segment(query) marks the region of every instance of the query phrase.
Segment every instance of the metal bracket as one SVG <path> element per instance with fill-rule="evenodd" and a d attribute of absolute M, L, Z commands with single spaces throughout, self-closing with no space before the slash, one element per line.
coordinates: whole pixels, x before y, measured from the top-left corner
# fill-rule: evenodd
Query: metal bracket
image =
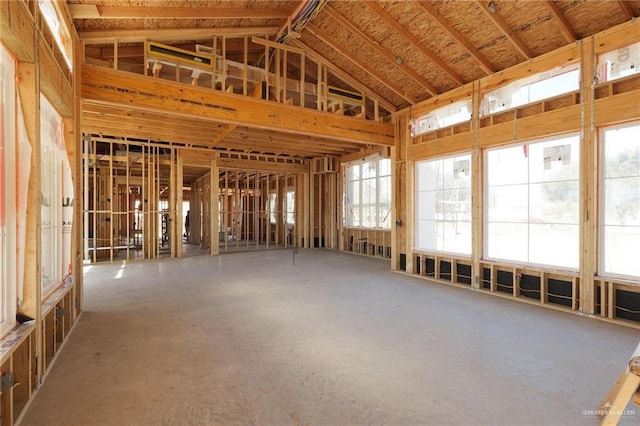
<path fill-rule="evenodd" d="M 8 391 L 13 388 L 14 382 L 14 377 L 12 372 L 4 372 L 0 377 L 0 391 L 4 392 Z"/>

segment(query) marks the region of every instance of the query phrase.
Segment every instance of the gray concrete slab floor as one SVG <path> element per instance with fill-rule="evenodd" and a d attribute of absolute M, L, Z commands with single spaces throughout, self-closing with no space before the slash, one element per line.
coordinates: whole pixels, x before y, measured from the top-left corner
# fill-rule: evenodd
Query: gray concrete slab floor
<path fill-rule="evenodd" d="M 639 340 L 638 330 L 390 272 L 388 261 L 323 250 L 301 250 L 294 265 L 291 250 L 221 255 L 94 265 L 85 274 L 85 311 L 24 418 L 22 425 L 187 425 L 239 424 L 306 425 L 380 424 L 397 425 L 596 425 L 599 419 L 584 412 L 595 409 L 615 381 Z M 621 424 L 640 424 L 640 407 L 623 419 Z"/>

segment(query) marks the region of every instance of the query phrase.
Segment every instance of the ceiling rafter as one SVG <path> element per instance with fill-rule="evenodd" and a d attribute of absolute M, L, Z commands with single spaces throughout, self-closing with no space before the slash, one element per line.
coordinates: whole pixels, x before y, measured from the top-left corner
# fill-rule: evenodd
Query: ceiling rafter
<path fill-rule="evenodd" d="M 283 8 L 272 9 L 240 8 L 200 7 L 193 7 L 189 6 L 181 7 L 132 6 L 101 6 L 90 4 L 68 4 L 73 19 L 196 19 L 225 19 L 229 18 L 238 19 L 256 19 L 287 18 L 290 10 Z"/>
<path fill-rule="evenodd" d="M 558 21 L 560 25 L 560 29 L 567 42 L 570 43 L 575 42 L 577 39 L 576 35 L 567 19 L 553 0 L 546 0 L 544 2 L 551 12 L 552 16 Z"/>
<path fill-rule="evenodd" d="M 421 41 L 414 35 L 408 31 L 392 16 L 381 7 L 378 3 L 370 1 L 365 1 L 364 4 L 380 17 L 399 34 L 409 41 L 416 49 L 418 49 L 436 65 L 458 84 L 463 85 L 465 84 L 465 80 L 445 62 L 428 49 L 422 45 Z"/>
<path fill-rule="evenodd" d="M 381 45 L 374 41 L 358 28 L 339 12 L 329 5 L 324 8 L 325 12 L 349 31 L 360 38 L 371 48 L 383 56 L 391 63 L 406 74 L 433 96 L 439 94 L 438 90 L 425 79 L 416 72 L 407 66 L 404 62 L 398 63 L 395 55 L 382 47 Z"/>
<path fill-rule="evenodd" d="M 355 79 L 347 72 L 337 67 L 317 52 L 304 43 L 298 40 L 292 40 L 290 43 L 295 46 L 302 47 L 305 51 L 306 55 L 316 62 L 325 66 L 334 74 L 339 78 L 364 94 L 370 99 L 378 101 L 381 107 L 390 112 L 395 112 L 397 109 L 391 102 L 376 94 Z"/>
<path fill-rule="evenodd" d="M 516 47 L 518 51 L 525 59 L 529 59 L 533 57 L 533 55 L 529 48 L 517 37 L 513 31 L 499 15 L 497 12 L 491 12 L 488 8 L 486 2 L 482 0 L 475 0 L 479 7 L 503 33 L 512 44 Z"/>
<path fill-rule="evenodd" d="M 372 69 L 372 68 L 354 56 L 325 33 L 317 27 L 309 23 L 306 27 L 307 31 L 308 31 L 343 56 L 349 61 L 360 68 L 375 79 L 391 90 L 399 96 L 413 104 L 417 103 L 416 99 L 401 89 L 388 79 Z"/>
<path fill-rule="evenodd" d="M 618 4 L 622 10 L 625 15 L 626 19 L 629 20 L 634 18 L 634 14 L 632 9 L 631 6 L 628 1 L 622 0 L 618 0 Z"/>
<path fill-rule="evenodd" d="M 465 48 L 470 55 L 478 62 L 485 73 L 490 74 L 496 72 L 496 68 L 459 32 L 441 15 L 437 11 L 430 1 L 419 0 L 418 2 L 421 7 L 426 10 L 429 15 L 452 37 Z"/>
<path fill-rule="evenodd" d="M 80 31 L 79 34 L 81 40 L 88 44 L 105 43 L 113 42 L 116 38 L 119 42 L 140 42 L 146 39 L 161 40 L 200 40 L 224 35 L 228 36 L 261 35 L 271 35 L 276 33 L 278 27 L 221 27 L 219 28 L 193 28 L 151 29 L 111 30 L 102 30 Z"/>
<path fill-rule="evenodd" d="M 298 4 L 295 9 L 294 9 L 285 15 L 286 21 L 281 25 L 276 34 L 276 39 L 279 39 L 281 37 L 285 30 L 289 29 L 291 25 L 293 20 L 300 11 L 305 7 L 309 0 L 301 0 Z"/>

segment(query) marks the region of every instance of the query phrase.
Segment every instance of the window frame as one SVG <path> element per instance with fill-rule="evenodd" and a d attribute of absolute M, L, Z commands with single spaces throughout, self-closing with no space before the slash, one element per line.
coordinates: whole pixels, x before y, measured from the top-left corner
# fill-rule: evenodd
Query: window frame
<path fill-rule="evenodd" d="M 484 259 L 507 264 L 523 265 L 548 269 L 568 271 L 575 273 L 580 272 L 580 256 L 578 252 L 578 264 L 574 267 L 534 262 L 530 261 L 531 256 L 530 251 L 530 225 L 537 222 L 531 222 L 530 213 L 530 200 L 531 196 L 530 189 L 531 184 L 530 177 L 530 168 L 527 169 L 527 221 L 522 223 L 527 225 L 527 261 L 489 256 L 489 245 L 490 241 L 489 228 L 489 195 L 490 191 L 489 180 L 489 175 L 490 169 L 488 156 L 490 151 L 495 151 L 517 147 L 528 147 L 532 145 L 542 143 L 574 137 L 578 137 L 578 149 L 582 149 L 578 132 L 568 132 L 557 135 L 488 148 L 483 151 L 483 222 L 482 226 L 483 244 L 482 250 Z M 578 164 L 578 175 L 577 179 L 578 185 L 578 251 L 580 248 L 580 244 L 582 232 L 580 228 L 580 208 L 582 197 L 580 186 L 582 177 L 580 170 L 580 161 Z M 534 184 L 540 184 L 545 182 L 534 182 Z M 576 154 L 571 154 L 574 159 Z M 580 160 L 580 154 L 576 157 Z"/>
<path fill-rule="evenodd" d="M 2 104 L 10 107 L 2 109 L 0 118 L 2 135 L 2 155 L 0 159 L 3 173 L 2 190 L 0 194 L 3 198 L 2 202 L 3 226 L 0 230 L 2 234 L 0 241 L 2 245 L 1 272 L 1 280 L 0 284 L 2 293 L 0 308 L 0 338 L 14 328 L 18 297 L 17 266 L 17 195 L 15 185 L 5 185 L 9 181 L 16 181 L 17 175 L 16 159 L 18 130 L 16 126 L 18 116 L 17 89 L 15 82 L 16 62 L 7 48 L 0 42 L 0 93 Z"/>
<path fill-rule="evenodd" d="M 606 169 L 605 146 L 606 144 L 605 131 L 629 127 L 640 127 L 640 119 L 628 122 L 615 124 L 602 127 L 598 129 L 598 152 L 599 158 L 598 183 L 599 187 L 598 202 L 598 231 L 597 229 L 598 245 L 597 253 L 598 259 L 597 265 L 598 267 L 598 276 L 617 279 L 637 281 L 640 276 L 625 274 L 626 273 L 610 272 L 606 270 L 606 250 L 605 225 L 606 201 L 606 187 L 605 183 L 606 177 Z"/>
<path fill-rule="evenodd" d="M 457 257 L 471 259 L 473 248 L 473 218 L 469 221 L 452 221 L 455 222 L 462 222 L 469 223 L 471 228 L 471 236 L 469 242 L 469 252 L 467 253 L 444 250 L 422 247 L 418 247 L 420 225 L 419 224 L 419 195 L 420 191 L 418 170 L 419 164 L 433 162 L 443 162 L 450 159 L 456 159 L 460 160 L 468 158 L 469 162 L 469 188 L 470 198 L 469 202 L 472 210 L 473 200 L 473 186 L 472 161 L 473 157 L 471 152 L 460 152 L 454 154 L 437 157 L 416 161 L 414 165 L 415 169 L 414 175 L 415 177 L 415 183 L 414 224 L 414 249 L 421 252 L 435 253 L 449 255 L 453 255 Z M 436 188 L 435 192 L 450 190 L 443 186 Z M 436 223 L 453 222 L 451 221 L 441 221 L 435 220 Z M 437 248 L 437 240 L 436 245 Z"/>
<path fill-rule="evenodd" d="M 365 158 L 358 161 L 343 164 L 343 218 L 342 222 L 344 228 L 361 229 L 390 230 L 392 219 L 391 215 L 393 202 L 393 191 L 392 168 L 391 159 L 387 157 L 369 159 Z M 358 225 L 349 224 L 348 215 L 351 206 L 356 207 L 349 199 L 348 194 L 348 187 L 350 182 L 358 182 L 358 188 L 360 201 L 357 206 L 359 213 Z M 375 202 L 365 204 L 362 202 L 363 194 L 363 181 L 375 180 Z M 375 210 L 375 226 L 362 226 L 363 207 Z M 389 182 L 389 193 L 388 195 L 389 203 L 381 204 L 381 178 L 388 178 Z M 375 176 L 371 177 L 363 177 L 363 166 L 375 161 Z M 358 179 L 352 180 L 349 179 L 349 169 L 353 167 L 359 167 Z M 388 168 L 389 174 L 380 174 L 380 166 L 382 161 L 389 161 Z M 380 210 L 388 208 L 387 214 L 381 217 Z M 388 222 L 388 226 L 383 226 L 386 218 L 389 218 Z"/>

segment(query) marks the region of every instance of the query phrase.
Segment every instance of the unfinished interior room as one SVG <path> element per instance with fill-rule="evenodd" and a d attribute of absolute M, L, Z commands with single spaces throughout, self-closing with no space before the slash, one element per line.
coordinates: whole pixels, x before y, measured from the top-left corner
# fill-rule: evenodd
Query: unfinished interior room
<path fill-rule="evenodd" d="M 333 425 L 352 424 L 426 425 L 640 424 L 640 132 L 640 0 L 414 0 L 390 1 L 294 0 L 0 0 L 0 254 L 0 425 L 178 425 L 253 424 Z"/>

